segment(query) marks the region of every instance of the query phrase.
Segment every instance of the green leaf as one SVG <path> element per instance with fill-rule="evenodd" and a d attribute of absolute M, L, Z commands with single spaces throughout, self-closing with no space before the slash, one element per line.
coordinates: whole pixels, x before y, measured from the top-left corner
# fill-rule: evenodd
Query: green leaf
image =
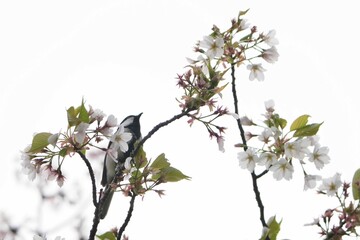
<path fill-rule="evenodd" d="M 280 231 L 281 220 L 280 222 L 277 222 L 275 216 L 274 217 L 270 223 L 269 225 L 268 223 L 269 229 L 269 231 L 268 235 L 270 239 L 271 240 L 276 240 L 276 238 L 278 234 Z"/>
<path fill-rule="evenodd" d="M 143 168 L 144 167 L 148 164 L 148 161 L 146 157 L 146 152 L 144 151 L 142 145 L 137 152 L 135 157 L 134 158 L 135 166 L 139 169 Z M 135 148 L 136 148 L 138 144 L 138 142 L 137 142 L 134 144 Z"/>
<path fill-rule="evenodd" d="M 64 157 L 66 156 L 67 152 L 67 148 L 64 148 L 59 151 L 59 156 Z"/>
<path fill-rule="evenodd" d="M 68 109 L 67 110 L 68 127 L 69 128 L 73 126 L 76 126 L 82 121 L 77 117 L 78 113 L 78 109 L 75 109 L 73 106 Z"/>
<path fill-rule="evenodd" d="M 278 114 L 274 114 L 273 116 L 272 114 L 271 120 L 266 120 L 265 123 L 268 127 L 272 127 L 273 125 L 277 128 L 279 128 L 279 125 L 283 130 L 286 127 L 287 123 L 286 119 L 280 118 Z"/>
<path fill-rule="evenodd" d="M 184 179 L 189 180 L 190 178 L 190 177 L 185 175 L 179 170 L 175 168 L 171 167 L 167 167 L 167 168 L 162 169 L 161 173 L 163 178 L 163 181 L 166 182 L 176 182 L 180 181 Z"/>
<path fill-rule="evenodd" d="M 273 126 L 272 121 L 271 121 L 268 119 L 263 122 L 265 123 L 268 128 L 269 126 L 269 128 Z"/>
<path fill-rule="evenodd" d="M 353 196 L 354 200 L 359 200 L 360 198 L 360 169 L 357 169 L 353 177 L 352 184 L 352 188 Z"/>
<path fill-rule="evenodd" d="M 272 217 L 270 217 L 267 223 L 268 227 L 267 231 L 263 233 L 263 234 L 260 240 L 270 239 L 271 240 L 276 240 L 277 238 L 277 236 L 280 231 L 281 220 L 280 222 L 278 222 L 276 221 L 276 217 L 274 216 Z"/>
<path fill-rule="evenodd" d="M 160 179 L 161 175 L 160 171 L 159 173 L 152 174 L 151 178 L 154 182 Z"/>
<path fill-rule="evenodd" d="M 305 126 L 301 128 L 296 130 L 294 134 L 294 137 L 300 137 L 311 136 L 316 135 L 319 129 L 322 124 L 323 123 L 317 124 L 319 123 L 313 123 L 315 124 L 310 124 Z"/>
<path fill-rule="evenodd" d="M 45 148 L 45 147 L 49 145 L 48 138 L 53 134 L 46 132 L 41 132 L 43 133 L 39 133 L 34 136 L 32 142 L 31 146 L 28 152 L 35 153 L 39 152 Z"/>
<path fill-rule="evenodd" d="M 225 89 L 225 88 L 228 84 L 227 82 L 226 84 L 222 86 L 215 89 L 214 93 L 218 94 Z"/>
<path fill-rule="evenodd" d="M 79 108 L 79 119 L 82 121 L 80 122 L 89 123 L 90 119 L 89 114 L 85 107 L 84 102 L 84 101 L 83 99 L 81 106 Z"/>
<path fill-rule="evenodd" d="M 239 19 L 241 15 L 242 16 L 246 14 L 250 9 L 248 9 L 244 11 L 240 11 L 238 15 L 238 17 Z"/>
<path fill-rule="evenodd" d="M 278 118 L 276 124 L 278 124 L 283 130 L 285 128 L 287 124 L 287 120 L 286 120 L 282 118 Z"/>
<path fill-rule="evenodd" d="M 308 117 L 309 119 L 310 115 L 303 115 L 299 117 L 295 120 L 294 121 L 291 125 L 290 127 L 290 131 L 294 131 L 304 127 L 304 125 L 305 127 L 308 121 Z"/>
<path fill-rule="evenodd" d="M 116 240 L 116 237 L 114 233 L 112 232 L 107 232 L 101 235 L 97 235 L 97 237 L 101 240 Z"/>
<path fill-rule="evenodd" d="M 211 62 L 210 61 L 206 61 L 207 69 L 208 67 L 209 76 L 209 80 L 213 79 L 213 78 L 216 74 L 216 73 L 214 69 L 211 65 Z M 216 86 L 218 82 L 217 81 L 216 85 L 210 84 L 213 85 L 209 87 L 213 89 Z M 215 82 L 211 81 L 209 82 L 213 83 Z M 206 78 L 206 74 L 204 77 Z"/>
<path fill-rule="evenodd" d="M 168 161 L 165 157 L 165 154 L 163 153 L 159 155 L 153 162 L 150 166 L 152 169 L 156 169 L 160 170 L 167 167 L 170 167 L 170 163 Z"/>

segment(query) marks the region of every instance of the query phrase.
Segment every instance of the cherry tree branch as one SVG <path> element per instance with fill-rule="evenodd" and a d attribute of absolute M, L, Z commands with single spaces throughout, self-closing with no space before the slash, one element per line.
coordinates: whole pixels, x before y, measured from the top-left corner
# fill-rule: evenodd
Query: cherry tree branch
<path fill-rule="evenodd" d="M 85 163 L 88 169 L 92 184 L 92 196 L 93 204 L 96 208 L 98 204 L 97 199 L 97 193 L 95 177 L 94 172 L 91 165 L 89 161 L 83 153 L 79 150 L 75 151 L 78 153 Z"/>
<path fill-rule="evenodd" d="M 194 109 L 188 109 L 178 114 L 167 120 L 158 124 L 143 138 L 142 139 L 134 150 L 131 156 L 135 156 L 136 154 L 139 150 L 142 145 L 155 133 L 161 128 L 183 117 L 183 116 L 187 116 L 189 112 L 193 110 Z"/>
<path fill-rule="evenodd" d="M 93 204 L 95 207 L 94 215 L 93 220 L 93 224 L 89 234 L 89 240 L 91 240 L 95 239 L 97 228 L 100 222 L 99 213 L 100 200 L 98 201 L 96 196 L 97 194 L 97 192 L 95 178 L 94 172 L 91 165 L 89 161 L 83 153 L 79 150 L 77 150 L 77 154 L 78 153 L 85 163 L 88 169 L 92 184 L 92 198 Z M 100 198 L 101 197 L 101 193 L 99 197 Z"/>
<path fill-rule="evenodd" d="M 255 198 L 258 204 L 258 205 L 260 212 L 260 220 L 263 227 L 267 227 L 266 220 L 265 222 L 264 207 L 260 194 L 259 187 L 258 189 L 257 179 L 266 173 L 262 173 L 261 175 L 257 176 L 254 171 L 251 174 L 253 186 L 253 190 L 255 194 Z M 235 72 L 235 66 L 233 63 L 231 66 L 232 87 L 232 91 L 234 102 L 235 113 L 239 115 L 238 105 L 238 101 L 236 88 L 235 79 L 236 81 Z M 237 124 L 240 131 L 240 134 L 242 141 L 244 152 L 248 149 L 244 130 L 241 123 L 240 119 L 237 119 Z"/>
<path fill-rule="evenodd" d="M 124 222 L 120 228 L 117 235 L 117 240 L 121 240 L 122 235 L 125 230 L 125 229 L 130 221 L 134 207 L 135 199 L 137 195 L 134 193 L 132 193 L 131 200 L 130 199 L 130 204 L 128 212 Z"/>
<path fill-rule="evenodd" d="M 103 194 L 100 194 L 99 198 L 99 202 L 95 208 L 94 212 L 93 223 L 93 224 L 90 231 L 89 236 L 89 240 L 94 240 L 97 232 L 97 228 L 100 222 L 100 218 L 99 216 L 100 212 L 100 208 L 102 200 L 101 195 Z"/>

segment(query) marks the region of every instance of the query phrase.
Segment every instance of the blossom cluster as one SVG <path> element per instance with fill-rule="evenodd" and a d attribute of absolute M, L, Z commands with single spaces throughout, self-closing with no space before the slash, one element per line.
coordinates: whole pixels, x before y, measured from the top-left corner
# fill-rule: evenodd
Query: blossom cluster
<path fill-rule="evenodd" d="M 64 184 L 65 177 L 62 173 L 61 168 L 64 161 L 67 156 L 71 157 L 76 153 L 82 153 L 84 157 L 87 151 L 93 148 L 106 152 L 114 162 L 117 162 L 119 152 L 127 152 L 129 148 L 128 142 L 132 139 L 132 135 L 122 124 L 118 124 L 116 119 L 113 115 L 109 115 L 105 121 L 105 115 L 100 109 L 94 109 L 90 106 L 88 111 L 85 107 L 83 102 L 78 108 L 71 107 L 67 110 L 68 120 L 68 126 L 67 131 L 54 134 L 48 133 L 38 133 L 34 135 L 32 143 L 22 153 L 22 161 L 21 163 L 23 172 L 28 175 L 29 180 L 34 180 L 38 173 L 47 180 L 55 180 L 60 187 Z M 117 187 L 126 195 L 134 194 L 143 195 L 148 191 L 153 190 L 161 196 L 164 191 L 155 189 L 158 185 L 168 182 L 175 182 L 190 178 L 179 170 L 171 166 L 164 154 L 159 155 L 153 162 L 147 159 L 145 152 L 141 146 L 134 156 L 127 158 L 124 163 L 122 171 L 123 172 L 122 181 L 118 183 Z M 111 142 L 110 147 L 103 148 L 98 145 L 103 139 L 107 139 Z"/>
<path fill-rule="evenodd" d="M 66 156 L 72 156 L 79 151 L 84 153 L 92 147 L 105 151 L 116 161 L 119 150 L 123 152 L 128 151 L 128 142 L 132 137 L 131 133 L 126 132 L 123 126 L 117 124 L 117 120 L 113 115 L 109 115 L 105 121 L 104 119 L 106 115 L 99 109 L 93 109 L 90 105 L 88 111 L 85 107 L 83 102 L 78 108 L 70 107 L 67 111 L 68 123 L 68 127 L 66 131 L 53 134 L 46 132 L 38 133 L 34 135 L 31 145 L 27 146 L 22 152 L 21 161 L 22 170 L 27 175 L 30 180 L 34 180 L 38 173 L 47 180 L 55 180 L 60 187 L 64 184 L 65 177 L 62 173 L 61 168 L 64 160 Z M 99 148 L 94 143 L 99 143 L 104 139 L 109 139 L 112 143 L 110 148 Z M 113 133 L 115 127 L 117 130 Z"/>
<path fill-rule="evenodd" d="M 126 196 L 135 193 L 138 195 L 145 195 L 146 192 L 150 191 L 154 191 L 160 196 L 164 195 L 164 190 L 160 190 L 156 188 L 161 184 L 169 182 L 177 182 L 185 179 L 189 179 L 191 178 L 184 174 L 179 170 L 173 167 L 163 153 L 156 157 L 153 161 L 148 159 L 144 150 L 140 148 L 136 155 L 133 158 L 129 157 L 126 160 L 124 165 L 125 169 L 123 170 L 124 174 L 124 181 L 118 185 L 120 191 Z"/>
<path fill-rule="evenodd" d="M 320 145 L 319 138 L 316 134 L 321 124 L 306 124 L 310 115 L 302 115 L 293 122 L 290 127 L 290 131 L 286 132 L 285 128 L 287 124 L 286 120 L 282 118 L 275 112 L 273 100 L 268 100 L 265 104 L 266 111 L 264 115 L 265 119 L 264 122 L 265 126 L 258 125 L 246 116 L 239 119 L 242 125 L 255 127 L 263 129 L 259 133 L 249 132 L 244 133 L 246 140 L 249 141 L 256 137 L 261 144 L 261 148 L 250 147 L 247 143 L 244 147 L 245 151 L 238 153 L 238 157 L 241 168 L 247 169 L 252 173 L 257 165 L 265 167 L 265 171 L 271 171 L 276 180 L 284 179 L 291 180 L 294 172 L 294 161 L 298 162 L 301 166 L 304 174 L 305 183 L 304 190 L 316 187 L 316 181 L 321 180 L 321 176 L 308 174 L 305 169 L 305 163 L 313 163 L 318 170 L 322 169 L 324 165 L 329 163 L 330 159 L 328 155 L 329 149 Z"/>
<path fill-rule="evenodd" d="M 247 11 L 239 13 L 237 19 L 232 19 L 230 28 L 222 32 L 217 26 L 213 26 L 212 31 L 209 35 L 203 37 L 203 40 L 197 43 L 194 50 L 198 56 L 194 59 L 188 58 L 189 65 L 186 66 L 187 70 L 182 74 L 177 74 L 177 85 L 183 89 L 184 93 L 180 100 L 178 100 L 183 111 L 196 111 L 188 114 L 190 117 L 189 124 L 191 125 L 194 121 L 198 121 L 204 124 L 209 133 L 211 138 L 215 137 L 221 151 L 223 151 L 224 133 L 225 127 L 221 127 L 214 123 L 214 120 L 226 114 L 230 114 L 228 110 L 220 105 L 218 97 L 222 98 L 222 92 L 229 83 L 224 83 L 226 73 L 233 67 L 247 64 L 247 69 L 250 70 L 249 79 L 252 80 L 256 79 L 260 81 L 264 81 L 264 67 L 256 59 L 264 60 L 269 63 L 277 62 L 279 55 L 276 48 L 278 41 L 275 36 L 275 30 L 271 30 L 267 34 L 259 33 L 256 26 L 250 26 L 247 20 L 243 18 Z M 208 111 L 202 107 L 208 107 Z"/>
<path fill-rule="evenodd" d="M 326 239 L 342 239 L 342 236 L 359 236 L 356 230 L 357 227 L 360 226 L 360 206 L 358 200 L 357 203 L 349 200 L 349 192 L 350 184 L 345 182 L 341 180 L 341 175 L 337 172 L 333 177 L 325 178 L 319 188 L 318 193 L 320 194 L 324 194 L 328 196 L 336 197 L 338 201 L 337 207 L 333 208 L 329 208 L 325 210 L 321 217 L 315 218 L 313 222 L 304 225 L 307 226 L 316 226 L 320 228 L 319 234 Z"/>

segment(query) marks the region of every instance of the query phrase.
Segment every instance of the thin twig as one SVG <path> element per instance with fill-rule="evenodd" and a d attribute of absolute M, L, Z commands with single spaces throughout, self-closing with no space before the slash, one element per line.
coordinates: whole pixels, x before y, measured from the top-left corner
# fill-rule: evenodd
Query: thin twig
<path fill-rule="evenodd" d="M 97 197 L 97 192 L 95 178 L 94 172 L 91 165 L 89 161 L 83 153 L 79 150 L 77 152 L 81 157 L 85 163 L 88 169 L 90 176 L 92 184 L 92 197 L 93 203 L 95 207 L 94 215 L 93 220 L 93 224 L 89 234 L 89 240 L 94 240 L 97 232 L 97 228 L 100 222 L 99 213 L 100 199 L 97 201 L 96 195 Z M 100 198 L 101 197 L 101 193 L 99 197 Z"/>
<path fill-rule="evenodd" d="M 267 170 L 265 170 L 261 173 L 256 175 L 256 178 L 260 178 L 269 172 L 269 170 L 265 169 Z"/>
<path fill-rule="evenodd" d="M 260 192 L 257 183 L 257 177 L 253 170 L 253 172 L 251 174 L 253 185 L 253 190 L 255 194 L 256 201 L 257 201 L 260 212 L 260 220 L 263 227 L 267 227 L 266 220 L 265 222 L 264 207 L 260 194 Z"/>
<path fill-rule="evenodd" d="M 92 184 L 92 198 L 94 206 L 97 207 L 98 204 L 97 199 L 97 193 L 95 177 L 94 172 L 91 165 L 89 161 L 83 153 L 79 150 L 77 152 L 81 157 L 85 163 L 88 169 L 90 176 Z"/>
<path fill-rule="evenodd" d="M 266 173 L 263 173 L 257 176 L 254 171 L 251 174 L 253 186 L 253 190 L 255 194 L 256 201 L 257 201 L 260 212 L 260 220 L 263 227 L 267 227 L 264 214 L 264 206 L 262 202 L 262 200 L 260 196 L 260 192 L 257 183 L 257 179 Z M 235 66 L 233 63 L 231 66 L 232 90 L 234 102 L 235 113 L 239 115 L 238 106 L 238 100 L 237 96 L 235 80 L 236 80 L 235 75 Z M 244 130 L 241 123 L 240 119 L 237 119 L 238 128 L 239 128 L 243 146 L 244 152 L 248 149 Z"/>
<path fill-rule="evenodd" d="M 136 154 L 139 150 L 142 145 L 156 132 L 161 128 L 184 116 L 188 115 L 189 112 L 193 110 L 194 109 L 188 109 L 185 111 L 181 112 L 181 113 L 174 116 L 168 120 L 165 121 L 160 123 L 154 127 L 153 128 L 147 135 L 143 138 L 142 139 L 134 150 L 132 154 L 130 155 L 135 156 Z"/>
<path fill-rule="evenodd" d="M 130 199 L 130 204 L 128 212 L 124 222 L 120 228 L 117 235 L 117 240 L 121 240 L 122 235 L 129 222 L 131 218 L 134 207 L 135 199 L 137 195 L 134 193 L 132 193 L 131 200 Z"/>
<path fill-rule="evenodd" d="M 101 195 L 100 193 L 99 200 L 99 204 L 95 207 L 93 220 L 93 224 L 89 234 L 89 240 L 94 240 L 97 232 L 97 228 L 100 222 L 99 211 L 100 211 L 101 201 Z"/>
<path fill-rule="evenodd" d="M 238 114 L 239 114 L 238 105 L 238 100 L 237 96 L 235 80 L 236 80 L 235 75 L 235 67 L 233 63 L 231 67 L 232 86 L 232 90 L 234 102 L 235 113 Z M 237 119 L 237 121 L 238 127 L 240 131 L 240 134 L 243 144 L 244 151 L 248 150 L 247 149 L 245 134 L 244 130 L 241 123 L 240 119 Z"/>

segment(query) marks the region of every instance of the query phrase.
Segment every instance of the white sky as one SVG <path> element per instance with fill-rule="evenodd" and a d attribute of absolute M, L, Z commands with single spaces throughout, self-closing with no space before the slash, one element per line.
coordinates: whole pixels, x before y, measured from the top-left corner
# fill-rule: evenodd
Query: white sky
<path fill-rule="evenodd" d="M 117 116 L 119 120 L 128 115 L 142 113 L 142 131 L 144 135 L 155 125 L 177 114 L 180 110 L 175 99 L 183 93 L 176 87 L 175 73 L 181 73 L 187 63 L 185 57 L 194 55 L 192 49 L 195 42 L 209 33 L 213 24 L 225 29 L 240 10 L 251 9 L 246 18 L 261 31 L 277 30 L 279 60 L 275 65 L 266 64 L 265 82 L 249 82 L 246 68 L 238 69 L 238 88 L 241 92 L 239 106 L 242 115 L 246 114 L 258 121 L 264 110 L 263 101 L 274 98 L 277 112 L 290 121 L 303 114 L 311 114 L 313 123 L 325 121 L 319 133 L 322 145 L 329 146 L 332 162 L 322 172 L 323 176 L 330 177 L 336 172 L 342 173 L 342 179 L 350 181 L 353 173 L 360 165 L 356 151 L 359 147 L 359 115 L 358 71 L 359 41 L 358 24 L 360 20 L 355 1 L 305 1 L 208 1 L 173 0 L 169 1 L 106 1 L 100 2 L 12 1 L 0 2 L 0 107 L 2 114 L 0 121 L 2 128 L 0 170 L 1 210 L 18 222 L 36 213 L 38 197 L 32 194 L 35 183 L 20 186 L 13 174 L 19 168 L 20 151 L 30 143 L 33 133 L 44 131 L 56 132 L 66 128 L 66 108 L 80 103 L 82 97 L 94 107 Z M 234 144 L 239 142 L 234 124 L 229 129 L 225 145 L 226 153 L 218 152 L 216 142 L 208 140 L 208 134 L 203 126 L 196 124 L 190 129 L 185 120 L 185 118 L 160 131 L 145 144 L 148 156 L 155 157 L 164 151 L 173 165 L 192 177 L 192 181 L 163 185 L 167 195 L 160 199 L 153 194 L 137 200 L 133 217 L 126 231 L 131 239 L 258 239 L 261 231 L 258 211 L 250 181 L 250 174 L 238 166 Z M 327 208 L 335 206 L 336 200 L 316 195 L 315 191 L 303 192 L 303 181 L 300 166 L 295 164 L 294 180 L 277 182 L 270 175 L 260 179 L 259 184 L 265 207 L 266 218 L 275 215 L 283 220 L 280 238 L 299 239 L 318 239 L 317 228 L 303 227 L 304 223 L 310 222 Z M 128 200 L 118 196 L 119 206 L 113 206 L 111 214 L 100 226 L 100 232 L 122 223 Z M 72 176 L 79 166 L 84 167 L 79 158 L 67 160 L 66 167 L 69 175 L 66 184 L 71 188 Z M 59 235 L 72 239 L 66 230 L 49 232 L 50 240 Z M 65 208 L 56 214 L 59 219 L 73 216 Z M 47 222 L 54 224 L 55 220 L 44 218 L 43 228 L 48 229 Z M 82 190 L 86 195 L 91 186 L 88 182 Z M 93 208 L 79 209 L 92 215 Z M 78 177 L 84 182 L 89 181 L 83 174 Z"/>

